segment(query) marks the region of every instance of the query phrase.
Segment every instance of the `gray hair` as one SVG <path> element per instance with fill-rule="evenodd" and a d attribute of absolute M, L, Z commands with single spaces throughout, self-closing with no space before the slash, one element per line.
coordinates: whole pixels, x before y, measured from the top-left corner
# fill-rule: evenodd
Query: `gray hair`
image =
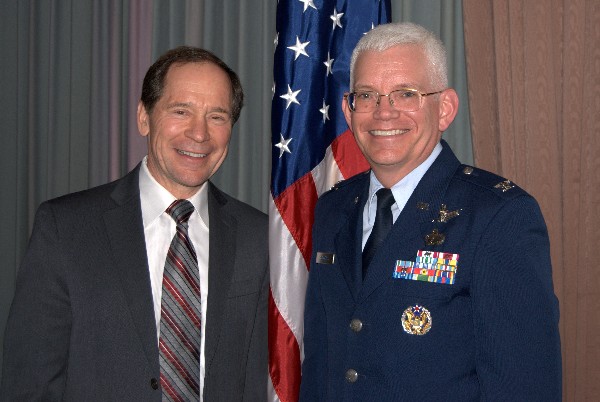
<path fill-rule="evenodd" d="M 354 81 L 354 70 L 355 64 L 360 54 L 367 50 L 381 52 L 398 45 L 415 45 L 423 50 L 426 58 L 429 62 L 429 74 L 431 78 L 431 84 L 436 86 L 435 90 L 444 89 L 448 87 L 446 49 L 440 39 L 433 33 L 419 25 L 412 23 L 391 23 L 379 25 L 367 33 L 360 39 L 352 53 L 350 68 L 350 88 L 353 89 Z"/>

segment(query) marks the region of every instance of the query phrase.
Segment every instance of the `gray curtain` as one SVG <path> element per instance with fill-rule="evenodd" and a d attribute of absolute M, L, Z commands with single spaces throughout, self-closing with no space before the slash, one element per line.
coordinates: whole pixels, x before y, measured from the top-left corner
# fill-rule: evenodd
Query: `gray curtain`
<path fill-rule="evenodd" d="M 144 73 L 154 59 L 168 49 L 183 44 L 202 46 L 216 53 L 240 75 L 247 101 L 234 131 L 228 159 L 212 180 L 224 190 L 262 210 L 267 211 L 270 173 L 270 113 L 276 1 L 242 0 L 72 0 L 24 1 L 0 0 L 0 49 L 2 68 L 0 78 L 0 99 L 2 154 L 0 161 L 0 207 L 2 211 L 0 230 L 0 343 L 14 289 L 17 270 L 24 253 L 37 206 L 44 200 L 104 183 L 120 177 L 137 164 L 146 153 L 146 143 L 138 134 L 135 122 L 135 112 Z M 458 89 L 462 102 L 457 120 L 444 136 L 453 146 L 462 162 L 473 163 L 468 116 L 462 28 L 462 5 L 460 1 L 414 0 L 392 0 L 393 21 L 410 20 L 421 24 L 439 33 L 449 49 L 451 84 Z"/>

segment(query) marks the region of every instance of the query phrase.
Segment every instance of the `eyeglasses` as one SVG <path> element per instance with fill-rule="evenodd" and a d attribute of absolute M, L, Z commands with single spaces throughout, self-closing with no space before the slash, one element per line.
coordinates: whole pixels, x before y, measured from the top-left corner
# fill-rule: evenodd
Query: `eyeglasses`
<path fill-rule="evenodd" d="M 442 91 L 427 93 L 422 93 L 415 89 L 407 88 L 402 88 L 393 91 L 388 94 L 380 94 L 374 91 L 357 91 L 345 94 L 344 97 L 346 98 L 351 111 L 359 113 L 367 113 L 375 111 L 380 102 L 382 96 L 387 96 L 391 106 L 396 110 L 406 112 L 418 111 L 422 107 L 423 97 L 441 93 Z"/>

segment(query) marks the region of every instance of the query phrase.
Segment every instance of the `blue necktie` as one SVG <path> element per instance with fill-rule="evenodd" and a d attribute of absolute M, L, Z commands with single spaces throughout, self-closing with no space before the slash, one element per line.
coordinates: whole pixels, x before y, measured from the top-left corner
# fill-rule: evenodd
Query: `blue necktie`
<path fill-rule="evenodd" d="M 362 270 L 363 278 L 365 277 L 369 266 L 379 246 L 383 241 L 392 227 L 393 221 L 393 216 L 391 210 L 391 206 L 394 204 L 395 200 L 390 189 L 386 188 L 381 188 L 376 192 L 377 200 L 377 208 L 375 220 L 373 228 L 364 248 L 362 255 Z"/>

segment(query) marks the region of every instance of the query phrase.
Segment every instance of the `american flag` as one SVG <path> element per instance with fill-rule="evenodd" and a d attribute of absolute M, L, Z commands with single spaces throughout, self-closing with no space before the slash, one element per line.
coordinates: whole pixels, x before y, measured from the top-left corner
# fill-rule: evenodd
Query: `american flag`
<path fill-rule="evenodd" d="M 353 48 L 361 36 L 378 24 L 390 21 L 390 0 L 280 0 L 277 7 L 272 112 L 272 138 L 273 142 L 270 215 L 270 251 L 271 283 L 269 305 L 269 351 L 270 401 L 290 402 L 298 400 L 303 354 L 303 318 L 305 291 L 311 254 L 311 231 L 314 217 L 313 211 L 318 197 L 338 181 L 368 169 L 368 165 L 357 147 L 344 119 L 341 107 L 344 92 L 348 90 L 350 57 Z"/>

